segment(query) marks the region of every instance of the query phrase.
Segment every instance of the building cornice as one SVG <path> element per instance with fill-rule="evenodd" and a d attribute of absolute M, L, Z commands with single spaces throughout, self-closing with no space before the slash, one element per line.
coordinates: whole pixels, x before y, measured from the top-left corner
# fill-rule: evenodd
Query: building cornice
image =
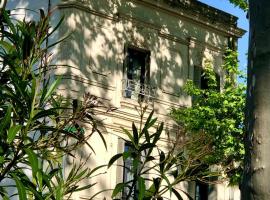
<path fill-rule="evenodd" d="M 239 38 L 243 36 L 246 31 L 238 27 L 237 26 L 237 20 L 238 18 L 230 14 L 207 5 L 196 0 L 133 0 L 133 1 L 159 10 L 167 13 L 171 15 L 177 16 L 189 21 L 197 25 L 202 25 L 219 32 L 223 33 L 223 35 L 231 36 Z"/>
<path fill-rule="evenodd" d="M 205 27 L 221 34 L 225 36 L 230 36 L 239 38 L 243 36 L 246 31 L 242 29 L 237 27 L 237 17 L 234 16 L 227 13 L 214 8 L 202 3 L 195 0 L 177 0 L 178 3 L 174 3 L 176 0 L 131 0 L 137 3 L 141 4 L 177 17 L 181 18 L 199 26 Z M 66 0 L 57 5 L 57 8 L 61 9 L 68 8 L 76 8 L 110 20 L 115 21 L 119 21 L 119 13 L 114 14 L 116 15 L 111 15 L 93 10 L 81 2 L 79 1 L 68 1 Z"/>

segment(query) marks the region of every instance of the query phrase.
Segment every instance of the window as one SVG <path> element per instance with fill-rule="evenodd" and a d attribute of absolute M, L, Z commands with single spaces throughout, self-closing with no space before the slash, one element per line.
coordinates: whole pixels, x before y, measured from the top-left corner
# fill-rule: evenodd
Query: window
<path fill-rule="evenodd" d="M 206 76 L 204 75 L 202 67 L 194 66 L 194 75 L 193 80 L 195 85 L 200 88 L 203 89 L 209 89 L 208 80 Z M 217 89 L 218 90 L 220 90 L 220 76 L 216 73 Z"/>
<path fill-rule="evenodd" d="M 124 165 L 123 178 L 123 182 L 126 183 L 133 180 L 134 176 L 133 178 L 134 175 L 132 171 L 132 162 L 133 162 L 132 158 L 127 158 L 129 159 L 124 160 Z M 121 199 L 128 200 L 130 199 L 127 199 L 127 195 L 129 194 L 130 190 L 128 187 L 125 187 L 125 188 L 122 195 L 123 198 Z M 132 151 L 132 147 L 128 144 L 130 143 L 125 143 L 124 150 L 125 152 Z M 131 196 L 134 196 L 134 192 L 133 190 L 132 194 L 133 193 Z M 130 187 L 132 184 L 133 183 L 129 183 Z M 134 189 L 135 191 L 136 189 L 136 185 Z"/>
<path fill-rule="evenodd" d="M 200 182 L 196 182 L 195 195 L 195 200 L 208 200 L 208 184 Z"/>
<path fill-rule="evenodd" d="M 126 52 L 126 56 L 125 60 L 124 71 L 126 78 L 124 84 L 124 96 L 127 98 L 142 100 L 144 99 L 144 97 L 150 93 L 150 90 L 148 86 L 149 82 L 150 75 L 149 71 L 150 65 L 150 52 L 146 50 L 141 49 L 134 47 L 127 47 Z"/>

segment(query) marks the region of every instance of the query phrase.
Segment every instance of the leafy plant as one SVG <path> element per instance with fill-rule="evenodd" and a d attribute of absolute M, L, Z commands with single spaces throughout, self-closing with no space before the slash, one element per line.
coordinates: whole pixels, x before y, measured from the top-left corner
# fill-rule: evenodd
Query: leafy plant
<path fill-rule="evenodd" d="M 209 143 L 209 139 L 206 135 L 202 134 L 191 139 L 187 140 L 184 135 L 178 133 L 176 137 L 172 139 L 169 146 L 164 147 L 164 142 L 162 142 L 162 134 L 164 134 L 164 123 L 162 122 L 156 126 L 157 122 L 157 118 L 153 118 L 153 110 L 149 115 L 145 122 L 144 119 L 144 115 L 147 107 L 143 107 L 141 111 L 139 129 L 133 122 L 131 131 L 123 128 L 123 133 L 127 136 L 123 138 L 129 145 L 128 150 L 112 157 L 107 166 L 110 167 L 120 158 L 124 162 L 129 159 L 132 161 L 130 173 L 132 174 L 132 179 L 126 182 L 121 182 L 117 184 L 112 193 L 112 198 L 115 198 L 120 195 L 122 199 L 154 200 L 155 199 L 159 200 L 164 199 L 169 196 L 174 196 L 181 200 L 185 196 L 192 200 L 192 197 L 183 190 L 177 187 L 178 184 L 184 181 L 193 181 L 198 180 L 206 182 L 210 181 L 209 177 L 216 177 L 221 174 L 218 171 L 214 172 L 211 171 L 205 160 L 205 156 L 210 154 L 211 149 Z M 126 170 L 127 166 L 119 165 Z"/>
<path fill-rule="evenodd" d="M 241 74 L 238 70 L 237 57 L 237 53 L 228 49 L 223 68 L 224 72 L 226 72 L 224 78 L 224 85 L 221 90 L 217 90 L 217 82 L 214 70 L 210 62 L 209 61 L 204 70 L 204 75 L 208 82 L 208 89 L 200 89 L 192 81 L 188 81 L 185 89 L 188 94 L 194 97 L 194 99 L 192 107 L 186 108 L 173 108 L 171 112 L 172 118 L 178 123 L 184 127 L 188 136 L 197 134 L 203 132 L 212 139 L 212 153 L 206 157 L 208 165 L 220 165 L 223 167 L 224 173 L 229 179 L 231 184 L 235 184 L 239 183 L 242 168 L 244 153 L 244 146 L 243 142 L 244 126 L 245 90 L 245 85 L 236 83 L 236 77 Z"/>
<path fill-rule="evenodd" d="M 60 25 L 63 19 L 54 28 L 50 27 L 49 18 L 41 9 L 39 21 L 24 21 L 14 20 L 7 10 L 1 10 L 1 22 L 0 58 L 0 167 L 0 196 L 6 200 L 13 196 L 18 195 L 21 200 L 28 199 L 53 199 L 58 200 L 70 197 L 72 193 L 93 187 L 94 185 L 79 186 L 80 181 L 91 177 L 100 167 L 91 170 L 84 167 L 85 160 L 73 165 L 67 177 L 63 177 L 62 160 L 64 155 L 72 155 L 72 151 L 85 143 L 90 147 L 86 140 L 97 130 L 106 145 L 104 138 L 98 129 L 93 116 L 93 110 L 97 105 L 96 98 L 90 95 L 85 95 L 83 102 L 74 106 L 66 99 L 54 93 L 62 78 L 50 77 L 49 71 L 50 65 L 50 49 L 61 41 L 47 45 L 47 41 Z M 91 124 L 93 128 L 92 132 L 87 134 L 82 131 L 82 127 L 77 124 L 80 121 Z"/>
<path fill-rule="evenodd" d="M 249 10 L 248 9 L 248 0 L 229 0 L 230 2 L 231 3 L 235 5 L 236 6 L 237 6 L 245 11 Z"/>

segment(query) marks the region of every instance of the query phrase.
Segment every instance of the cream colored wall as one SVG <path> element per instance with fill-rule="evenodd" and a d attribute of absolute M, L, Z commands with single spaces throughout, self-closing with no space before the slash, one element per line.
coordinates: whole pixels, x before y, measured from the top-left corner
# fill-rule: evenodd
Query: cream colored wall
<path fill-rule="evenodd" d="M 61 44 L 58 64 L 69 65 L 69 67 L 64 66 L 56 70 L 56 74 L 63 74 L 66 79 L 60 87 L 61 93 L 71 98 L 80 98 L 86 91 L 99 97 L 108 104 L 117 108 L 117 110 L 105 116 L 103 122 L 107 131 L 105 138 L 108 144 L 107 152 L 101 144 L 101 140 L 97 137 L 91 138 L 90 142 L 99 153 L 92 156 L 89 166 L 95 166 L 106 164 L 111 156 L 123 151 L 124 141 L 119 137 L 123 137 L 120 127 L 130 128 L 133 121 L 138 122 L 138 115 L 134 108 L 138 103 L 133 100 L 123 98 L 121 81 L 124 77 L 123 71 L 124 51 L 125 45 L 132 45 L 151 51 L 150 68 L 150 82 L 156 89 L 157 95 L 153 105 L 149 105 L 149 110 L 154 109 L 159 121 L 165 121 L 167 130 L 172 130 L 176 131 L 174 123 L 166 116 L 172 106 L 191 106 L 191 98 L 184 94 L 183 87 L 187 79 L 193 79 L 193 65 L 201 66 L 206 58 L 212 60 L 217 72 L 221 73 L 217 67 L 222 64 L 222 58 L 227 41 L 226 36 L 208 29 L 204 26 L 192 23 L 188 20 L 161 10 L 156 10 L 152 7 L 148 7 L 135 1 L 117 0 L 103 0 L 95 1 L 85 0 L 82 5 L 77 1 L 63 1 L 59 7 L 60 11 L 65 17 L 65 24 L 61 27 L 60 34 L 71 33 L 70 38 Z M 106 188 L 112 189 L 116 183 L 122 181 L 122 170 L 114 166 L 97 178 L 98 184 L 94 191 L 86 191 L 74 196 L 75 199 Z M 219 189 L 217 193 L 210 195 L 210 199 L 229 199 Z M 110 198 L 111 193 L 107 192 L 101 195 L 99 199 Z M 182 183 L 182 188 L 188 192 L 188 183 Z M 217 186 L 225 191 L 224 186 Z M 167 140 L 165 133 L 162 139 Z M 83 151 L 89 153 L 89 149 Z"/>
<path fill-rule="evenodd" d="M 117 108 L 117 110 L 106 114 L 101 110 L 98 116 L 102 120 L 104 137 L 107 142 L 108 150 L 105 149 L 100 138 L 95 134 L 89 141 L 98 154 L 92 154 L 88 164 L 91 168 L 107 163 L 112 156 L 123 151 L 124 143 L 120 126 L 130 129 L 132 122 L 139 123 L 138 114 L 134 107 L 139 105 L 136 101 L 123 98 L 121 81 L 124 77 L 123 71 L 124 49 L 125 45 L 132 45 L 151 51 L 150 68 L 150 82 L 156 89 L 157 95 L 153 105 L 149 105 L 148 115 L 153 108 L 160 122 L 165 121 L 165 130 L 170 130 L 171 136 L 177 132 L 177 127 L 167 115 L 171 106 L 191 106 L 191 98 L 184 94 L 183 87 L 187 79 L 193 79 L 193 65 L 201 66 L 205 58 L 211 59 L 216 67 L 221 65 L 223 52 L 227 42 L 227 35 L 186 18 L 181 17 L 165 10 L 160 10 L 139 1 L 119 0 L 65 0 L 59 1 L 53 0 L 52 6 L 58 8 L 54 11 L 57 17 L 52 19 L 55 24 L 60 15 L 65 15 L 65 20 L 58 32 L 58 36 L 71 35 L 62 42 L 55 51 L 54 60 L 60 65 L 55 70 L 55 75 L 63 75 L 63 81 L 59 88 L 59 93 L 67 97 L 75 99 L 82 99 L 83 94 L 88 92 L 99 97 L 103 103 Z M 109 169 L 103 168 L 104 174 L 98 176 L 95 180 L 91 179 L 92 183 L 97 182 L 95 189 L 90 191 L 85 191 L 74 195 L 74 200 L 83 197 L 88 197 L 103 189 L 113 189 L 116 183 L 122 181 L 122 170 L 114 166 Z M 210 200 L 219 199 L 229 200 L 224 184 L 216 187 L 217 194 L 210 196 Z M 90 148 L 84 147 L 77 152 L 77 159 L 80 155 L 85 159 L 91 152 Z M 29 1 L 10 1 L 26 7 L 36 5 L 37 0 Z M 97 199 L 110 198 L 111 190 L 100 195 Z M 68 157 L 65 171 L 68 172 L 71 161 Z M 165 149 L 168 138 L 163 134 L 163 145 Z M 188 192 L 188 183 L 182 183 L 182 187 Z"/>
<path fill-rule="evenodd" d="M 95 1 L 84 3 L 91 9 L 92 13 L 88 10 L 84 11 L 72 8 L 61 9 L 61 11 L 66 17 L 66 23 L 62 30 L 65 33 L 67 29 L 73 32 L 70 40 L 64 42 L 61 48 L 65 50 L 61 55 L 62 64 L 67 64 L 73 67 L 60 69 L 57 73 L 73 76 L 72 80 L 68 80 L 62 85 L 63 93 L 73 98 L 81 96 L 85 92 L 89 92 L 105 100 L 110 104 L 118 108 L 115 112 L 107 116 L 105 120 L 103 121 L 107 128 L 108 133 L 106 137 L 108 144 L 109 151 L 104 151 L 100 145 L 99 138 L 93 138 L 91 140 L 95 149 L 99 149 L 98 156 L 92 157 L 96 165 L 106 164 L 110 157 L 122 151 L 124 143 L 118 136 L 123 136 L 119 127 L 123 126 L 130 129 L 132 120 L 137 122 L 137 114 L 134 109 L 135 101 L 121 98 L 121 80 L 124 77 L 123 72 L 124 46 L 128 44 L 134 45 L 149 50 L 151 54 L 150 68 L 151 72 L 151 84 L 157 88 L 157 97 L 153 106 L 159 119 L 167 122 L 167 129 L 172 129 L 173 125 L 166 116 L 168 109 L 172 106 L 191 106 L 190 98 L 183 93 L 182 88 L 187 79 L 193 77 L 193 65 L 202 65 L 204 58 L 212 59 L 215 66 L 221 66 L 223 51 L 226 44 L 226 37 L 208 31 L 203 27 L 197 26 L 175 16 L 171 16 L 166 13 L 157 12 L 151 8 L 125 1 L 114 1 L 114 4 L 109 4 L 113 1 Z M 97 181 L 100 183 L 94 190 L 98 191 L 105 188 L 113 188 L 116 182 L 122 182 L 122 171 L 114 166 L 107 171 L 107 174 L 99 177 Z M 184 182 L 181 186 L 187 190 L 187 186 Z M 99 197 L 107 196 L 109 198 L 110 192 Z M 211 199 L 217 198 L 217 195 L 212 195 Z M 220 191 L 219 198 L 224 196 Z M 89 195 L 88 191 L 82 195 Z M 94 14 L 92 10 L 97 11 Z"/>
<path fill-rule="evenodd" d="M 63 63 L 74 67 L 69 69 L 65 68 L 58 73 L 75 76 L 86 84 L 76 84 L 75 77 L 67 84 L 63 84 L 63 88 L 69 86 L 72 91 L 82 93 L 86 91 L 90 91 L 96 95 L 107 100 L 116 107 L 120 107 L 121 93 L 121 81 L 124 77 L 123 73 L 124 45 L 131 44 L 151 51 L 151 61 L 150 65 L 151 77 L 151 84 L 156 88 L 157 96 L 154 108 L 156 112 L 161 115 L 166 115 L 170 106 L 190 106 L 191 103 L 190 98 L 183 93 L 183 86 L 187 79 L 193 77 L 193 65 L 202 65 L 202 61 L 204 57 L 212 57 L 215 65 L 218 66 L 222 63 L 223 50 L 227 40 L 225 36 L 209 31 L 204 27 L 196 25 L 182 19 L 177 16 L 172 16 L 165 12 L 157 11 L 150 7 L 130 1 L 109 1 L 102 0 L 98 1 L 84 1 L 83 4 L 85 11 L 79 8 L 69 8 L 61 9 L 61 11 L 66 17 L 66 24 L 62 28 L 64 32 L 72 30 L 72 37 L 60 48 L 66 50 L 61 54 Z M 75 1 L 64 1 L 65 3 Z M 69 95 L 67 91 L 65 93 Z"/>

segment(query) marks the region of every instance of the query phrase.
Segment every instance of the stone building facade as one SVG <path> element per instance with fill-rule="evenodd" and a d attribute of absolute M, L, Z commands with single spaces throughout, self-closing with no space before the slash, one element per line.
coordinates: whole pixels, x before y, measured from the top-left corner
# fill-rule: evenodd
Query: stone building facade
<path fill-rule="evenodd" d="M 67 34 L 71 35 L 54 50 L 54 62 L 60 66 L 53 73 L 64 76 L 58 92 L 69 98 L 81 100 L 83 94 L 88 92 L 98 97 L 104 103 L 117 109 L 108 113 L 103 110 L 99 110 L 99 116 L 104 126 L 105 137 L 108 147 L 107 152 L 101 144 L 102 142 L 98 136 L 94 136 L 90 141 L 97 153 L 90 158 L 89 167 L 106 164 L 112 156 L 124 150 L 125 144 L 121 127 L 130 129 L 132 121 L 138 123 L 138 114 L 135 108 L 139 106 L 138 102 L 142 100 L 148 104 L 147 114 L 153 109 L 159 122 L 164 121 L 169 135 L 177 133 L 178 128 L 167 115 L 171 107 L 186 107 L 192 104 L 191 97 L 186 95 L 183 91 L 183 87 L 187 80 L 196 78 L 196 68 L 203 69 L 204 60 L 211 60 L 218 75 L 219 73 L 221 88 L 223 83 L 222 76 L 223 72 L 218 68 L 222 65 L 225 49 L 229 46 L 237 49 L 237 39 L 243 35 L 244 31 L 237 27 L 237 18 L 229 14 L 194 0 L 59 0 L 37 1 L 26 0 L 8 1 L 9 8 L 27 7 L 34 9 L 44 8 L 46 10 L 52 10 L 52 20 L 54 24 L 64 15 L 64 21 L 54 39 L 60 38 Z M 123 170 L 114 166 L 107 170 L 106 174 L 98 177 L 96 191 L 113 187 L 123 180 Z M 233 200 L 240 199 L 238 188 L 228 188 L 225 184 L 215 185 L 207 194 L 209 200 Z M 182 187 L 196 199 L 204 199 L 196 196 L 196 184 L 183 183 Z M 110 199 L 111 191 L 103 193 L 98 199 Z M 88 196 L 91 191 L 86 191 L 76 195 L 74 199 Z M 91 151 L 84 146 L 80 152 L 84 155 L 88 155 Z M 162 144 L 166 143 L 168 139 L 164 133 Z M 24 14 L 22 10 L 17 10 L 13 12 Z M 36 17 L 30 13 L 27 17 Z M 70 161 L 66 161 L 67 170 Z"/>

